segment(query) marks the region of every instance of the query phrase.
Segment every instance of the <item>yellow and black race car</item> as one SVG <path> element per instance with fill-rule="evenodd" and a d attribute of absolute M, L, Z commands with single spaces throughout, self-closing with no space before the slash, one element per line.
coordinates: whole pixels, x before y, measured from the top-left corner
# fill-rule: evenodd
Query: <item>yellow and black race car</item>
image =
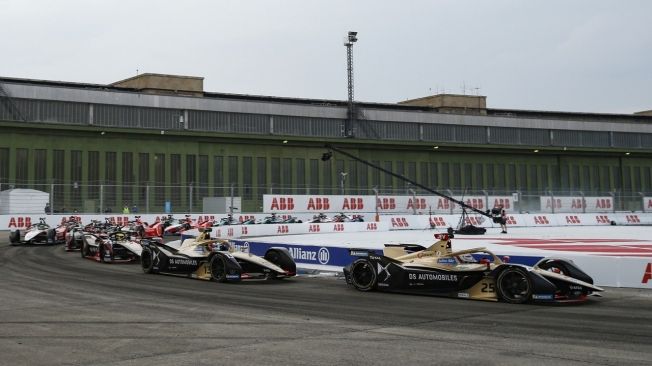
<path fill-rule="evenodd" d="M 386 245 L 381 255 L 370 249 L 351 249 L 350 254 L 360 258 L 344 268 L 346 282 L 362 292 L 372 290 L 402 292 L 514 303 L 537 302 L 583 302 L 590 295 L 605 290 L 594 285 L 592 278 L 581 270 L 571 261 L 560 259 L 544 258 L 532 267 L 507 262 L 505 257 L 503 261 L 486 248 L 477 248 L 452 252 L 450 237 L 446 234 L 436 234 L 437 242 L 428 248 L 412 244 Z"/>

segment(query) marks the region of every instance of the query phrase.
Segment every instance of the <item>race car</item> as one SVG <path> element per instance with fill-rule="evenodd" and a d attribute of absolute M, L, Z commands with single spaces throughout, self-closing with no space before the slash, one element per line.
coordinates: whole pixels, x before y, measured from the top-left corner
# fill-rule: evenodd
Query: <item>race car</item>
<path fill-rule="evenodd" d="M 45 218 L 40 218 L 38 224 L 33 224 L 27 228 L 24 235 L 21 240 L 21 230 L 15 230 L 9 233 L 9 237 L 10 245 L 33 244 L 56 244 L 56 231 L 47 224 Z"/>
<path fill-rule="evenodd" d="M 296 264 L 286 248 L 272 247 L 261 257 L 248 253 L 236 251 L 229 245 L 228 241 L 209 238 L 211 229 L 207 227 L 195 238 L 186 239 L 177 247 L 171 243 L 165 244 L 158 242 L 144 241 L 141 259 L 142 268 L 145 273 L 161 273 L 187 276 L 193 278 L 223 282 L 235 282 L 247 279 L 280 279 L 296 276 Z"/>
<path fill-rule="evenodd" d="M 370 249 L 351 249 L 350 254 L 359 258 L 343 269 L 347 283 L 361 291 L 375 290 L 401 292 L 513 303 L 540 302 L 584 302 L 589 295 L 605 290 L 594 285 L 592 278 L 581 270 L 571 261 L 552 258 L 543 258 L 532 267 L 519 264 L 509 263 L 507 256 L 502 260 L 486 248 L 476 248 L 452 252 L 450 237 L 446 234 L 436 234 L 437 242 L 428 248 L 413 244 L 402 244 L 386 245 L 381 255 Z"/>
<path fill-rule="evenodd" d="M 106 233 L 83 233 L 82 238 L 81 257 L 98 261 L 104 263 L 127 262 L 135 262 L 139 260 L 142 249 L 140 242 L 132 239 L 132 233 L 117 230 Z"/>
<path fill-rule="evenodd" d="M 65 234 L 65 243 L 64 248 L 66 251 L 70 251 L 81 250 L 83 243 L 84 227 L 79 223 L 70 226 Z"/>

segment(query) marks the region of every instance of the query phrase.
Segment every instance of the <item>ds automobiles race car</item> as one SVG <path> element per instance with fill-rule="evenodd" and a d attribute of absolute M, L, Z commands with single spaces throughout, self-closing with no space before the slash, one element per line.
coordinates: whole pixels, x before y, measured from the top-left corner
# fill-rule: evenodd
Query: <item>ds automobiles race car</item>
<path fill-rule="evenodd" d="M 124 262 L 137 262 L 142 251 L 142 245 L 137 241 L 131 239 L 131 233 L 120 231 L 113 231 L 108 233 L 90 233 L 84 232 L 82 236 L 82 246 L 80 250 L 82 258 L 92 259 L 103 263 Z"/>
<path fill-rule="evenodd" d="M 143 248 L 141 258 L 142 269 L 146 273 L 162 273 L 188 276 L 193 278 L 223 282 L 234 282 L 246 279 L 280 279 L 296 276 L 296 264 L 286 248 L 272 247 L 261 257 L 248 253 L 234 251 L 227 241 L 209 238 L 211 229 L 207 228 L 202 231 L 198 237 L 185 239 L 177 249 L 171 245 L 154 242 L 143 242 Z"/>
<path fill-rule="evenodd" d="M 538 302 L 583 302 L 594 292 L 605 291 L 594 285 L 592 278 L 581 270 L 570 261 L 561 259 L 545 258 L 541 260 L 532 267 L 518 264 L 507 263 L 485 248 L 476 248 L 452 252 L 451 243 L 447 234 L 436 234 L 437 242 L 428 248 L 412 244 L 385 245 L 382 256 L 371 249 L 350 249 L 351 255 L 361 257 L 343 269 L 348 284 L 361 291 L 369 291 L 373 290 L 403 292 L 513 303 Z"/>
<path fill-rule="evenodd" d="M 23 238 L 21 240 L 21 230 L 15 230 L 9 233 L 9 237 L 10 245 L 33 244 L 57 244 L 56 236 L 56 232 L 54 228 L 52 228 L 46 223 L 45 218 L 40 218 L 39 223 L 29 226 L 26 230 Z"/>

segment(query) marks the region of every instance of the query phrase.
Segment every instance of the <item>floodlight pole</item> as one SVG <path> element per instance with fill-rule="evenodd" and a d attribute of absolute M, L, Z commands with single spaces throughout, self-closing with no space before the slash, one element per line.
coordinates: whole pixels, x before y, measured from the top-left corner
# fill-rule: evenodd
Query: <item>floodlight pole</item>
<path fill-rule="evenodd" d="M 344 137 L 354 137 L 354 132 L 353 130 L 355 114 L 354 105 L 354 95 L 353 72 L 353 54 L 352 49 L 353 45 L 357 40 L 357 32 L 350 31 L 344 43 L 347 49 L 347 64 L 348 86 L 348 114 L 347 119 L 345 123 Z"/>
<path fill-rule="evenodd" d="M 324 146 L 328 149 L 339 153 L 366 165 L 404 181 L 424 190 L 446 199 L 466 209 L 473 211 L 478 214 L 491 218 L 493 217 L 489 213 L 480 210 L 452 197 L 429 188 L 417 182 L 376 165 L 338 148 L 334 147 L 329 143 Z M 322 158 L 322 160 L 327 160 L 326 157 L 330 158 L 331 156 L 326 153 Z"/>

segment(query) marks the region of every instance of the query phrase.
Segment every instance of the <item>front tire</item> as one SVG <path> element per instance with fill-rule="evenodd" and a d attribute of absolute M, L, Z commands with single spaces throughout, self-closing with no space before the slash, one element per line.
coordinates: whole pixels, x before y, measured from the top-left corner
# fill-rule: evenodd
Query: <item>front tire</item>
<path fill-rule="evenodd" d="M 372 263 L 366 259 L 358 259 L 351 265 L 350 276 L 351 283 L 357 290 L 365 292 L 375 290 L 377 285 L 377 274 Z"/>
<path fill-rule="evenodd" d="M 532 283 L 527 273 L 523 269 L 516 267 L 512 267 L 506 269 L 500 273 L 496 280 L 498 296 L 503 301 L 508 303 L 519 304 L 527 302 L 531 299 L 532 291 Z"/>
<path fill-rule="evenodd" d="M 9 240 L 11 245 L 16 245 L 20 244 L 20 230 L 16 230 L 12 232 L 11 232 L 9 236 Z"/>
<path fill-rule="evenodd" d="M 225 259 L 220 255 L 214 255 L 210 260 L 209 264 L 211 272 L 211 277 L 214 281 L 223 283 L 227 281 L 226 274 L 227 268 Z"/>
<path fill-rule="evenodd" d="M 153 260 L 153 253 L 151 249 L 147 247 L 144 247 L 141 254 L 141 265 L 143 272 L 147 274 L 151 274 L 155 273 L 154 268 L 153 270 L 154 265 Z"/>
<path fill-rule="evenodd" d="M 47 244 L 52 244 L 50 245 L 56 244 L 56 233 L 55 229 L 52 229 L 52 228 L 47 231 Z"/>

